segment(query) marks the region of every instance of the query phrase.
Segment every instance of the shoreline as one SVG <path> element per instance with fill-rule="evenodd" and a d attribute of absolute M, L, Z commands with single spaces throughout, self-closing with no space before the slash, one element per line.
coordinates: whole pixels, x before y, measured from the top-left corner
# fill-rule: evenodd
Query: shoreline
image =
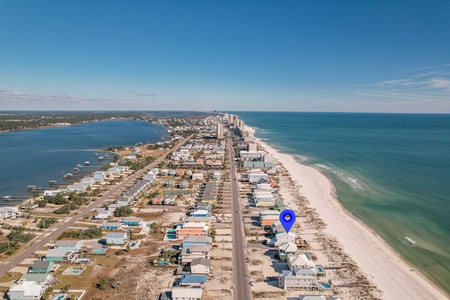
<path fill-rule="evenodd" d="M 383 293 L 383 299 L 450 299 L 447 294 L 410 264 L 396 252 L 372 229 L 344 208 L 337 197 L 335 188 L 331 180 L 315 168 L 301 164 L 291 155 L 279 152 L 258 137 L 254 140 L 276 159 L 289 173 L 294 181 L 300 185 L 299 193 L 308 199 L 309 207 L 314 208 L 326 225 L 324 232 L 338 239 L 344 249 L 355 261 L 361 270 Z M 254 129 L 246 125 L 245 130 L 255 133 Z"/>

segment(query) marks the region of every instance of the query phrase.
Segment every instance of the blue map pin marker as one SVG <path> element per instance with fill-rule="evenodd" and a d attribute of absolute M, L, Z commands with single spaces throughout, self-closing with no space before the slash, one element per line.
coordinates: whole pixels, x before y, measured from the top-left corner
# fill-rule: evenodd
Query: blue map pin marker
<path fill-rule="evenodd" d="M 287 210 L 283 210 L 280 214 L 280 221 L 284 228 L 287 234 L 289 232 L 293 225 L 296 219 L 296 215 L 295 214 L 292 210 L 286 209 Z"/>

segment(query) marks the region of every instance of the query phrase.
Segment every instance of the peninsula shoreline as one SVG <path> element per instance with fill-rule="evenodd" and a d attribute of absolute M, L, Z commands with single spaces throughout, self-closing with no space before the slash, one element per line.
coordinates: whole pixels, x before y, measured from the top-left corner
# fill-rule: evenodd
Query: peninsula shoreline
<path fill-rule="evenodd" d="M 323 231 L 339 240 L 345 250 L 357 264 L 361 271 L 383 292 L 382 299 L 450 299 L 448 295 L 404 259 L 396 252 L 374 231 L 344 208 L 337 197 L 333 183 L 324 175 L 314 168 L 301 164 L 292 156 L 278 151 L 265 142 L 255 137 L 255 141 L 259 144 L 281 164 L 289 173 L 293 180 L 300 185 L 300 194 L 308 199 L 310 208 L 314 208 L 327 226 Z M 255 134 L 255 129 L 246 125 L 245 130 Z M 289 200 L 286 204 L 290 206 Z"/>

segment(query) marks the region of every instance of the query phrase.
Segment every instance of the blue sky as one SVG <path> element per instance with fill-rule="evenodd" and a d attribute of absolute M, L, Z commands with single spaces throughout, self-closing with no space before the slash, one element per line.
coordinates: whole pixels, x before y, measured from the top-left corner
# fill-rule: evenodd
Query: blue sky
<path fill-rule="evenodd" d="M 0 110 L 15 109 L 103 109 L 280 110 L 313 111 L 414 112 L 450 112 L 450 1 L 259 1 L 59 1 L 0 1 Z"/>

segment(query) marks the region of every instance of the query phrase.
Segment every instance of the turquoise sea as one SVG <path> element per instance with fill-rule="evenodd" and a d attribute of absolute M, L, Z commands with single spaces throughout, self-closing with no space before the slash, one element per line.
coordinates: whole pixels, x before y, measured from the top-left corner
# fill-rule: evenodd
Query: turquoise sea
<path fill-rule="evenodd" d="M 159 142 L 161 136 L 166 135 L 166 129 L 159 125 L 147 122 L 128 120 L 110 120 L 66 127 L 60 127 L 0 133 L 0 198 L 7 196 L 17 197 L 19 199 L 30 195 L 25 188 L 30 185 L 49 189 L 48 181 L 55 180 L 61 183 L 68 183 L 61 179 L 63 175 L 70 172 L 79 164 L 83 165 L 79 175 L 75 175 L 74 179 L 97 170 L 104 164 L 112 160 L 112 154 L 101 161 L 93 154 L 105 155 L 105 153 L 100 153 L 98 149 L 122 145 L 131 146 L 141 142 Z M 14 203 L 1 201 L 1 205 L 10 205 Z M 90 165 L 84 167 L 84 161 L 90 161 Z"/>
<path fill-rule="evenodd" d="M 399 253 L 434 282 L 450 294 L 450 115 L 410 114 L 325 113 L 257 112 L 233 112 L 256 130 L 256 136 L 263 139 L 272 146 L 282 152 L 293 155 L 298 161 L 316 168 L 333 182 L 339 199 L 346 209 L 371 227 Z"/>

